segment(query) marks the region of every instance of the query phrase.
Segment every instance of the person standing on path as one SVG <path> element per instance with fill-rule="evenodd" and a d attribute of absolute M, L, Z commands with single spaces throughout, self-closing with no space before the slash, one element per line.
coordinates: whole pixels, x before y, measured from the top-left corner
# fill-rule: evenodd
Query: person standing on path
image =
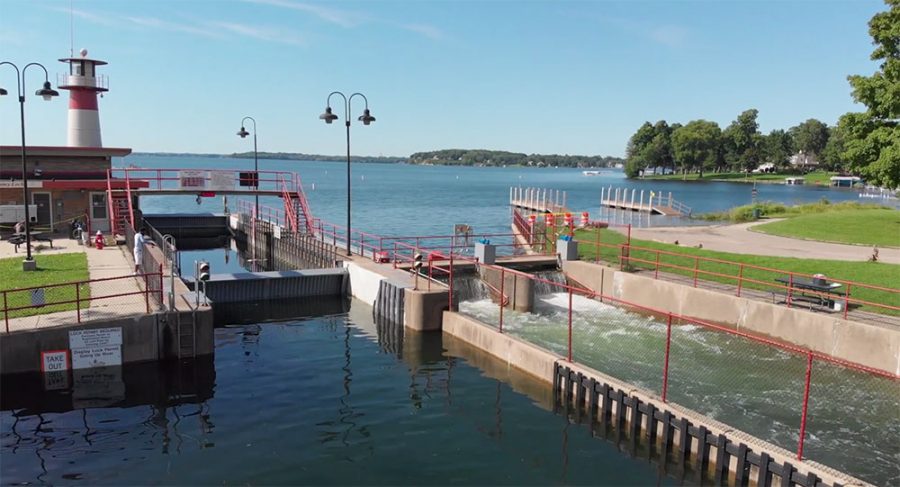
<path fill-rule="evenodd" d="M 134 275 L 138 275 L 141 269 L 142 258 L 145 244 L 155 246 L 155 243 L 151 240 L 147 240 L 145 235 L 146 233 L 146 228 L 141 228 L 140 232 L 136 233 L 134 240 L 134 245 L 133 254 L 135 266 L 134 271 Z"/>

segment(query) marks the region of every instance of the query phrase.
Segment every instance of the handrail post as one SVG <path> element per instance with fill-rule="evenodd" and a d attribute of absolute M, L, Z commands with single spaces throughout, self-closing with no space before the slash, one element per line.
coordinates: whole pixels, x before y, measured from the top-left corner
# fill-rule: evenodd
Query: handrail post
<path fill-rule="evenodd" d="M 572 290 L 573 289 L 569 288 L 568 301 L 568 361 L 571 363 L 573 360 L 572 337 L 573 334 L 572 319 L 573 314 L 572 309 L 572 303 L 573 297 Z"/>
<path fill-rule="evenodd" d="M 144 292 L 145 298 L 146 313 L 148 314 L 150 313 L 149 296 L 150 292 L 149 285 L 148 276 L 145 270 L 141 270 L 144 272 L 143 276 L 145 288 Z"/>
<path fill-rule="evenodd" d="M 698 280 L 699 258 L 700 257 L 695 257 L 694 279 L 694 282 L 693 287 L 697 288 Z"/>
<path fill-rule="evenodd" d="M 664 362 L 662 394 L 662 401 L 667 403 L 667 391 L 669 371 L 670 348 L 671 340 L 672 317 L 673 317 L 672 313 L 669 313 L 667 319 L 667 329 Z"/>
<path fill-rule="evenodd" d="M 660 256 L 660 252 L 658 249 L 656 252 L 655 277 L 655 279 L 658 279 L 659 268 Z"/>
<path fill-rule="evenodd" d="M 81 323 L 80 302 L 80 287 L 78 282 L 74 283 L 75 287 L 76 301 L 76 309 L 77 323 Z"/>
<path fill-rule="evenodd" d="M 505 293 L 504 295 L 505 279 L 505 268 L 501 267 L 501 276 L 500 291 L 499 302 L 500 306 L 499 313 L 499 332 L 503 334 L 503 325 L 504 309 L 505 305 L 504 301 Z"/>
<path fill-rule="evenodd" d="M 849 302 L 852 284 L 848 282 L 847 285 L 847 289 L 845 294 L 844 311 L 843 317 L 846 321 L 848 314 L 849 306 Z"/>
<path fill-rule="evenodd" d="M 7 299 L 7 291 L 3 291 L 3 300 L 4 312 L 5 324 L 6 332 L 9 333 L 9 313 Z"/>
<path fill-rule="evenodd" d="M 805 379 L 805 388 L 802 409 L 801 421 L 799 437 L 798 451 L 797 456 L 798 460 L 803 460 L 803 451 L 808 411 L 808 410 L 811 376 L 812 362 L 813 357 L 811 352 L 807 352 L 807 365 Z"/>
<path fill-rule="evenodd" d="M 790 309 L 792 302 L 793 280 L 793 279 L 793 272 L 789 273 L 789 279 L 787 295 L 787 305 Z"/>
<path fill-rule="evenodd" d="M 449 289 L 448 296 L 448 310 L 452 312 L 453 310 L 453 255 L 452 250 L 449 257 L 449 274 L 448 285 Z"/>
<path fill-rule="evenodd" d="M 738 285 L 737 290 L 737 297 L 741 297 L 741 293 L 743 277 L 744 264 L 742 262 L 739 267 Z"/>
<path fill-rule="evenodd" d="M 600 261 L 601 247 L 601 228 L 598 226 L 596 230 L 596 248 L 595 263 L 599 263 Z"/>

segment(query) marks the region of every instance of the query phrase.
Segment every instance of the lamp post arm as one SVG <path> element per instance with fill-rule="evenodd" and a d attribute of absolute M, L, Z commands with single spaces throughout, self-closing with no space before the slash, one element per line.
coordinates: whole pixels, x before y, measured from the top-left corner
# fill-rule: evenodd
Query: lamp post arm
<path fill-rule="evenodd" d="M 365 109 L 368 110 L 368 102 L 367 97 L 363 94 L 358 92 L 351 94 L 348 100 L 348 120 L 349 118 L 349 112 L 351 111 L 349 105 L 352 101 L 354 97 L 358 96 L 362 97 L 365 103 Z"/>
<path fill-rule="evenodd" d="M 333 95 L 339 95 L 344 101 L 345 121 L 349 122 L 349 106 L 348 99 L 342 92 L 338 91 L 334 91 L 329 94 L 326 101 L 326 105 L 330 107 L 330 100 Z"/>

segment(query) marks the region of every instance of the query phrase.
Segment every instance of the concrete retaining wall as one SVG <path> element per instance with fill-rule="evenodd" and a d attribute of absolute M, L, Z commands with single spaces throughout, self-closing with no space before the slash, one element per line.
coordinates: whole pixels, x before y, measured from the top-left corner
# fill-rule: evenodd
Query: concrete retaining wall
<path fill-rule="evenodd" d="M 771 481 L 772 471 L 754 470 L 746 458 L 765 459 L 764 464 L 768 466 L 771 460 L 779 465 L 787 465 L 793 481 L 802 480 L 801 485 L 817 485 L 817 478 L 831 485 L 866 485 L 859 480 L 817 463 L 809 461 L 798 461 L 793 453 L 711 419 L 689 409 L 665 402 L 651 392 L 642 390 L 579 364 L 566 362 L 568 380 L 559 382 L 557 363 L 563 364 L 563 358 L 508 334 L 501 334 L 493 328 L 458 313 L 446 312 L 443 318 L 443 332 L 465 341 L 505 361 L 507 366 L 516 367 L 554 385 L 554 393 L 559 393 L 562 386 L 566 403 L 580 409 L 588 407 L 592 422 L 594 410 L 603 413 L 605 429 L 606 420 L 615 417 L 618 429 L 627 428 L 633 435 L 639 433 L 643 436 L 649 433 L 648 428 L 653 424 L 653 432 L 649 437 L 661 440 L 665 452 L 671 447 L 685 445 L 681 450 L 681 461 L 687 461 L 691 453 L 706 456 L 705 464 L 714 466 L 719 454 L 718 449 L 680 438 L 671 438 L 674 430 L 649 421 L 643 423 L 635 413 L 626 411 L 626 405 L 633 405 L 665 420 L 667 424 L 681 424 L 684 431 L 701 428 L 704 436 L 721 439 L 722 451 L 740 452 L 726 460 L 728 468 L 724 469 L 725 461 L 719 471 L 741 472 L 733 476 L 736 480 L 763 477 Z M 580 386 L 586 382 L 603 384 L 610 397 L 615 397 L 619 400 L 612 404 L 606 400 L 601 404 L 586 402 L 585 388 L 577 392 L 571 390 L 577 376 Z"/>
<path fill-rule="evenodd" d="M 173 313 L 161 312 L 155 314 L 141 315 L 69 326 L 51 327 L 0 334 L 0 373 L 6 374 L 41 371 L 41 351 L 69 350 L 69 331 L 121 327 L 122 339 L 121 354 L 123 363 L 134 363 L 178 358 L 177 330 Z M 204 309 L 196 312 L 196 356 L 212 354 L 214 349 L 212 310 Z M 182 312 L 182 323 L 188 323 L 190 312 Z"/>
<path fill-rule="evenodd" d="M 773 338 L 807 348 L 833 357 L 900 375 L 900 331 L 883 325 L 863 323 L 842 319 L 839 314 L 820 313 L 731 295 L 621 271 L 594 263 L 569 261 L 564 263 L 564 273 L 580 284 L 598 292 L 633 303 L 703 320 L 732 326 L 737 330 Z"/>

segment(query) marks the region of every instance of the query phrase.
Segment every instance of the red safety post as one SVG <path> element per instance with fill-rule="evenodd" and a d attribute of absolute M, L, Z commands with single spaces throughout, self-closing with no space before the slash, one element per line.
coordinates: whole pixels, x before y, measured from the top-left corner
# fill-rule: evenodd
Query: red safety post
<path fill-rule="evenodd" d="M 596 232 L 596 244 L 595 253 L 596 251 L 595 259 L 595 263 L 600 263 L 601 245 L 601 228 L 597 225 Z"/>
<path fill-rule="evenodd" d="M 159 300 L 160 306 L 163 306 L 164 301 L 163 294 L 164 296 L 163 287 L 163 266 L 160 262 L 159 267 L 159 279 L 158 283 L 159 291 Z"/>
<path fill-rule="evenodd" d="M 453 254 L 451 248 L 451 252 L 449 256 L 449 274 L 448 285 L 449 289 L 448 296 L 448 310 L 452 312 L 453 310 Z"/>
<path fill-rule="evenodd" d="M 741 296 L 742 283 L 743 277 L 744 264 L 742 262 L 739 267 L 738 285 L 737 290 L 737 297 Z"/>
<path fill-rule="evenodd" d="M 573 358 L 572 341 L 573 330 L 572 321 L 573 312 L 572 311 L 572 303 L 573 297 L 572 290 L 570 287 L 568 298 L 568 361 L 572 362 Z"/>
<path fill-rule="evenodd" d="M 627 237 L 627 243 L 630 247 L 631 241 L 632 224 L 628 224 Z"/>
<path fill-rule="evenodd" d="M 504 301 L 505 293 L 504 295 L 505 283 L 505 268 L 501 267 L 501 274 L 500 293 L 499 302 L 500 300 L 499 319 L 499 332 L 503 334 L 503 326 L 504 308 L 505 304 Z"/>
<path fill-rule="evenodd" d="M 694 278 L 694 282 L 693 287 L 697 288 L 698 279 L 699 259 L 699 257 L 695 257 Z"/>
<path fill-rule="evenodd" d="M 659 267 L 660 257 L 660 253 L 658 250 L 656 253 L 655 276 L 655 279 L 658 279 Z"/>
<path fill-rule="evenodd" d="M 667 393 L 669 366 L 672 319 L 672 314 L 669 312 L 667 319 L 667 330 L 665 351 L 663 376 L 662 397 L 663 402 L 667 402 Z"/>
<path fill-rule="evenodd" d="M 143 276 L 144 280 L 145 290 L 144 292 L 145 298 L 146 311 L 149 315 L 150 311 L 150 307 L 149 300 L 150 291 L 148 283 L 148 276 L 145 270 Z"/>
<path fill-rule="evenodd" d="M 809 400 L 810 385 L 811 377 L 812 361 L 813 357 L 811 352 L 807 352 L 807 365 L 805 381 L 805 387 L 800 428 L 797 460 L 803 460 L 803 451 L 806 428 Z"/>
<path fill-rule="evenodd" d="M 433 254 L 429 254 L 428 265 L 428 288 L 427 286 L 428 291 L 431 291 L 431 283 L 433 276 L 433 271 L 434 259 L 432 258 Z"/>
<path fill-rule="evenodd" d="M 7 293 L 5 290 L 3 293 L 3 298 L 4 312 L 6 332 L 9 333 L 9 313 L 7 299 Z"/>
<path fill-rule="evenodd" d="M 844 304 L 844 308 L 843 319 L 847 319 L 849 307 L 849 303 L 851 288 L 851 283 L 847 282 L 847 288 L 845 296 Z"/>
<path fill-rule="evenodd" d="M 75 284 L 76 304 L 77 322 L 81 324 L 80 302 L 80 288 L 79 283 L 76 282 Z"/>

